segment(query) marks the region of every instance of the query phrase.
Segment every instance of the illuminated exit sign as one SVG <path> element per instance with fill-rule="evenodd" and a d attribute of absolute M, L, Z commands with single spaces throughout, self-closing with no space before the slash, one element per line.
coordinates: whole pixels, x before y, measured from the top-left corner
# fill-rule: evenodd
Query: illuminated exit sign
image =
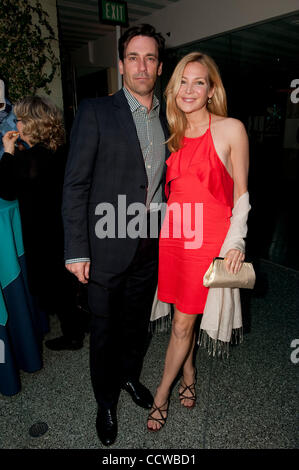
<path fill-rule="evenodd" d="M 117 25 L 128 26 L 128 18 L 127 3 L 124 1 L 99 0 L 99 10 L 100 18 L 101 22 L 113 25 Z"/>

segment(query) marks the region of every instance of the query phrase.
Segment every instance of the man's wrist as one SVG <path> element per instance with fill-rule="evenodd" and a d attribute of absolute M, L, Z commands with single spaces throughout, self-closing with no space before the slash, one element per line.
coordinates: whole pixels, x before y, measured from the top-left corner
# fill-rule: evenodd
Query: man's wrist
<path fill-rule="evenodd" d="M 76 258 L 72 259 L 69 259 L 65 260 L 65 264 L 70 264 L 82 262 L 90 262 L 90 258 Z"/>

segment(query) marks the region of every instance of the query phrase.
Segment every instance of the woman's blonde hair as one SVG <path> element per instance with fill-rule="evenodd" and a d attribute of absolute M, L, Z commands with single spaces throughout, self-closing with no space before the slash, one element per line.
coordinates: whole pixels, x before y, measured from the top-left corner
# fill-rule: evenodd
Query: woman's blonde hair
<path fill-rule="evenodd" d="M 28 96 L 23 99 L 14 105 L 14 112 L 17 118 L 22 120 L 23 126 L 22 133 L 27 136 L 31 144 L 34 145 L 38 143 L 42 143 L 46 147 L 51 150 L 55 151 L 58 147 L 64 143 L 65 139 L 65 132 L 62 114 L 58 107 L 53 104 L 49 99 L 37 96 Z"/>
<path fill-rule="evenodd" d="M 170 137 L 167 142 L 170 151 L 174 152 L 178 150 L 181 146 L 183 136 L 184 136 L 187 124 L 187 120 L 184 112 L 179 109 L 176 102 L 176 97 L 179 91 L 183 74 L 186 66 L 192 62 L 198 62 L 207 67 L 208 75 L 209 87 L 214 88 L 214 92 L 211 103 L 206 104 L 208 111 L 220 116 L 227 116 L 227 105 L 226 94 L 217 65 L 211 57 L 200 52 L 192 52 L 182 58 L 177 65 L 165 90 L 165 94 L 167 105 L 167 117 L 170 130 Z"/>

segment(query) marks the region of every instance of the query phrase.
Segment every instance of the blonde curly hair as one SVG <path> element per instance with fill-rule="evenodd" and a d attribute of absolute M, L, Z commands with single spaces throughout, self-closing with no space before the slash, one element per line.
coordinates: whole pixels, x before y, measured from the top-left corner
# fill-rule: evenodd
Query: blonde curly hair
<path fill-rule="evenodd" d="M 65 132 L 62 113 L 57 106 L 53 104 L 50 100 L 44 97 L 36 96 L 27 96 L 14 105 L 14 112 L 17 118 L 21 120 L 23 124 L 22 133 L 27 136 L 31 144 L 34 145 L 40 143 L 49 149 L 54 151 L 65 142 Z"/>

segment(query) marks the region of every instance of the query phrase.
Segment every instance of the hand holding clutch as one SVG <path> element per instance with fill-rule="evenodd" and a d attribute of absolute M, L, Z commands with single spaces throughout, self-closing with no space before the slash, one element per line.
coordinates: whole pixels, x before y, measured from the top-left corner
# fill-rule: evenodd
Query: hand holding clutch
<path fill-rule="evenodd" d="M 224 258 L 217 257 L 213 259 L 213 260 L 210 266 L 204 276 L 203 280 L 203 284 L 205 287 L 232 288 L 242 288 L 253 289 L 255 282 L 256 278 L 254 269 L 252 264 L 247 262 L 243 262 L 240 271 L 236 274 L 228 272 L 226 268 Z"/>

